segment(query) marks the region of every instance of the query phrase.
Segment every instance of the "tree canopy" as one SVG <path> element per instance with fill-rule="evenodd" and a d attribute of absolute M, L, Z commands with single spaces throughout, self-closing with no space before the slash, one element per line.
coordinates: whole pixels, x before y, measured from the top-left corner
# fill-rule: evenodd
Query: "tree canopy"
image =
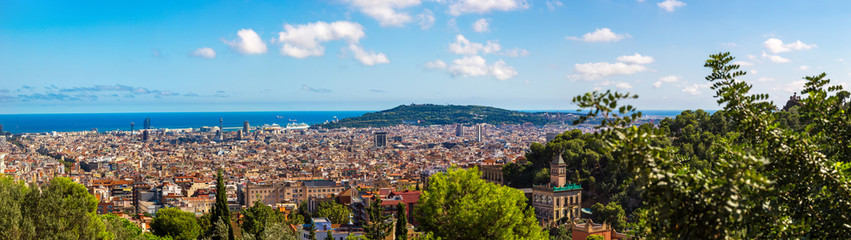
<path fill-rule="evenodd" d="M 348 222 L 351 212 L 347 206 L 334 202 L 321 202 L 317 211 L 317 217 L 326 217 L 333 224 L 344 224 Z"/>
<path fill-rule="evenodd" d="M 182 211 L 177 208 L 165 208 L 157 211 L 156 215 L 150 224 L 151 230 L 155 235 L 163 237 L 170 237 L 176 240 L 189 240 L 196 239 L 201 233 L 201 229 L 195 217 L 192 213 Z"/>
<path fill-rule="evenodd" d="M 223 179 L 223 171 L 219 170 L 217 173 L 216 192 L 216 200 L 214 205 L 211 210 L 211 214 L 210 219 L 211 229 L 206 229 L 206 235 L 211 236 L 213 240 L 234 240 L 233 229 L 232 229 L 230 212 L 227 201 L 227 191 L 225 183 Z M 227 231 L 226 238 L 222 238 L 221 234 L 215 234 L 218 233 L 222 233 Z M 216 224 L 221 220 L 222 224 Z M 221 228 L 227 228 L 225 229 L 219 229 Z"/>
<path fill-rule="evenodd" d="M 264 204 L 258 199 L 251 207 L 244 210 L 243 213 L 244 213 L 242 225 L 243 236 L 247 235 L 251 235 L 253 239 L 262 240 L 283 239 L 285 237 L 295 238 L 296 233 L 286 228 L 288 222 L 284 214 Z"/>
<path fill-rule="evenodd" d="M 609 121 L 601 122 L 599 135 L 611 153 L 622 156 L 614 159 L 625 167 L 641 191 L 645 206 L 636 212 L 635 234 L 654 239 L 682 238 L 687 239 L 763 238 L 774 239 L 805 238 L 848 238 L 851 234 L 851 190 L 848 178 L 848 127 L 851 123 L 846 100 L 849 94 L 839 86 L 830 86 L 825 74 L 807 77 L 802 104 L 797 110 L 800 117 L 786 116 L 786 120 L 797 119 L 797 123 L 805 124 L 802 132 L 778 123 L 775 105 L 767 101 L 768 94 L 751 94 L 752 85 L 737 79 L 745 75 L 733 61 L 729 53 L 712 54 L 704 66 L 712 70 L 706 78 L 716 92 L 717 102 L 723 106 L 722 115 L 715 114 L 709 119 L 710 125 L 679 124 L 676 119 L 660 124 L 660 128 L 643 128 L 632 125 L 635 119 L 642 115 L 631 106 L 619 106 L 617 101 L 638 96 L 613 92 L 593 92 L 573 98 L 579 107 L 592 109 L 588 117 L 611 116 Z M 659 144 L 673 134 L 676 147 Z M 702 113 L 697 118 L 706 118 Z"/>
<path fill-rule="evenodd" d="M 535 216 L 532 207 L 527 206 L 527 200 L 522 191 L 505 186 L 489 183 L 481 179 L 479 170 L 475 168 L 467 170 L 453 168 L 445 173 L 435 174 L 429 178 L 429 188 L 421 195 L 418 206 L 415 211 L 422 230 L 433 233 L 437 237 L 452 239 L 547 239 L 547 233 L 541 229 Z"/>

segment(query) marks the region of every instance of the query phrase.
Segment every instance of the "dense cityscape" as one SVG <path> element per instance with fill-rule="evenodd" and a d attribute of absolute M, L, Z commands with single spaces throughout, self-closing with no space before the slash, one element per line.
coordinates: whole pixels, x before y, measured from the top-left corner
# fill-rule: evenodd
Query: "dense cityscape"
<path fill-rule="evenodd" d="M 851 239 L 851 46 L 845 24 L 851 21 L 851 1 L 543 0 L 465 0 L 177 1 L 167 0 L 119 1 L 1 0 L 0 5 L 0 240 L 456 240 Z"/>
<path fill-rule="evenodd" d="M 221 169 L 226 177 L 227 201 L 231 212 L 238 213 L 258 201 L 285 212 L 296 211 L 304 203 L 311 214 L 316 214 L 321 202 L 333 201 L 346 205 L 354 214 L 351 223 L 357 226 L 368 219 L 364 214 L 371 197 L 380 197 L 389 210 L 401 201 L 415 208 L 421 187 L 426 187 L 429 175 L 444 172 L 453 167 L 491 169 L 489 181 L 496 182 L 502 178 L 501 168 L 502 164 L 523 161 L 531 142 L 544 142 L 573 127 L 566 125 L 435 125 L 427 126 L 403 125 L 382 128 L 296 129 L 270 125 L 253 127 L 246 121 L 242 129 L 222 132 L 218 126 L 194 129 L 145 129 L 152 119 L 145 119 L 143 129 L 100 132 L 93 131 L 40 133 L 7 135 L 0 144 L 0 170 L 8 176 L 30 183 L 45 184 L 55 177 L 67 177 L 85 186 L 98 200 L 97 214 L 118 214 L 147 231 L 154 215 L 159 209 L 173 207 L 200 216 L 209 213 L 216 200 L 216 170 Z M 329 230 L 319 232 L 320 239 L 327 234 L 346 237 L 350 232 Z M 571 209 L 572 216 L 579 216 L 579 209 Z M 411 215 L 407 222 L 417 223 Z M 577 197 L 574 206 L 580 205 Z"/>

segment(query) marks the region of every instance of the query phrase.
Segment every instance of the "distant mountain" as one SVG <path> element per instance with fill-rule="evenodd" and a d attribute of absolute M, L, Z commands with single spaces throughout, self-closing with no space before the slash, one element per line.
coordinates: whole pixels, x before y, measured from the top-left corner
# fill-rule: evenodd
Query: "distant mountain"
<path fill-rule="evenodd" d="M 325 128 L 356 127 L 378 127 L 393 126 L 401 124 L 418 125 L 442 125 L 459 123 L 464 124 L 476 124 L 480 123 L 495 124 L 526 124 L 542 125 L 552 122 L 564 122 L 569 123 L 572 119 L 576 119 L 576 115 L 564 113 L 548 113 L 542 112 L 532 113 L 508 110 L 493 107 L 468 105 L 467 106 L 455 105 L 415 104 L 403 105 L 390 109 L 377 112 L 367 113 L 361 116 L 342 119 L 338 121 L 314 125 L 314 127 Z"/>

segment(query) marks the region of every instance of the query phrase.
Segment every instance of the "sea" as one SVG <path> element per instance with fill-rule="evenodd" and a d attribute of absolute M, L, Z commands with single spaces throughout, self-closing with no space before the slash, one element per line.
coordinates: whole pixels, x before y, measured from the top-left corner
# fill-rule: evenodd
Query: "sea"
<path fill-rule="evenodd" d="M 148 113 L 74 113 L 52 114 L 8 114 L 0 115 L 0 122 L 3 126 L 3 130 L 13 134 L 26 133 L 89 131 L 95 128 L 99 131 L 108 131 L 117 130 L 128 131 L 131 127 L 131 122 L 135 124 L 134 129 L 142 129 L 146 118 L 151 118 L 151 128 L 167 128 L 171 129 L 188 128 L 198 129 L 203 126 L 219 126 L 220 118 L 225 131 L 241 129 L 244 121 L 249 121 L 250 126 L 261 126 L 267 124 L 277 124 L 284 126 L 289 123 L 305 123 L 310 125 L 351 117 L 361 116 L 369 111 L 284 111 L 280 112 L 170 112 Z"/>
<path fill-rule="evenodd" d="M 167 128 L 171 129 L 188 128 L 199 128 L 203 126 L 219 126 L 220 118 L 226 131 L 235 131 L 241 128 L 244 121 L 249 121 L 250 126 L 261 126 L 267 124 L 277 124 L 284 126 L 289 123 L 305 123 L 311 125 L 344 118 L 360 116 L 371 111 L 282 111 L 278 112 L 270 111 L 268 112 L 170 112 L 148 113 L 73 113 L 51 114 L 0 114 L 0 123 L 5 131 L 13 134 L 24 133 L 31 133 L 89 131 L 95 128 L 99 131 L 130 130 L 130 122 L 135 123 L 134 129 L 142 129 L 145 118 L 151 118 L 151 128 Z M 682 110 L 647 110 L 642 112 L 645 116 L 672 117 L 680 114 Z M 576 113 L 576 110 L 520 110 L 526 112 L 553 112 Z"/>

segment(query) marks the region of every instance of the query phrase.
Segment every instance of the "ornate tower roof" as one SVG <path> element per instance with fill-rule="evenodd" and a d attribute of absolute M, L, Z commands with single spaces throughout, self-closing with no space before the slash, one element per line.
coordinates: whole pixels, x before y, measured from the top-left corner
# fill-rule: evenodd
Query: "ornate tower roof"
<path fill-rule="evenodd" d="M 565 163 L 562 157 L 562 155 L 560 151 L 558 151 L 560 152 L 555 154 L 551 163 L 553 165 L 564 165 Z"/>

